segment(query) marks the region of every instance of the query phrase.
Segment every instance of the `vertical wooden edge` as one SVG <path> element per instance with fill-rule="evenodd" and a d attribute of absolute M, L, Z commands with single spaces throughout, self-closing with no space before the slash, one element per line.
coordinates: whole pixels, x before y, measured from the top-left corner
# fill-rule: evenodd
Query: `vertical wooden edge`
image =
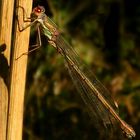
<path fill-rule="evenodd" d="M 6 86 L 2 78 L 0 78 L 0 140 L 6 140 L 6 131 L 7 121 L 7 117 L 8 103 L 8 91 Z"/>
<path fill-rule="evenodd" d="M 8 123 L 7 136 L 7 140 L 14 140 L 16 137 L 16 140 L 22 140 L 22 135 L 23 119 L 24 101 L 25 84 L 26 80 L 26 76 L 27 60 L 27 55 L 23 55 L 23 56 L 16 60 L 20 55 L 26 52 L 28 52 L 30 27 L 29 28 L 22 32 L 19 32 L 18 25 L 16 25 L 15 32 L 14 48 L 13 51 L 13 58 L 11 62 L 12 67 L 11 70 L 11 74 L 10 93 L 10 101 L 9 108 Z M 32 5 L 32 0 L 19 0 L 17 1 L 18 5 L 15 6 L 22 6 L 25 10 L 27 15 L 30 16 Z M 17 9 L 17 11 L 21 11 L 21 9 Z M 21 12 L 17 14 L 22 14 Z"/>
<path fill-rule="evenodd" d="M 14 4 L 14 0 L 11 1 L 7 0 L 1 0 L 0 3 L 0 140 L 6 140 L 7 121 L 8 104 L 8 100 L 9 92 L 8 94 L 9 84 L 8 86 L 9 80 L 8 82 L 9 74 L 10 56 L 11 45 L 12 31 L 13 14 Z M 6 49 L 3 49 L 4 48 Z"/>

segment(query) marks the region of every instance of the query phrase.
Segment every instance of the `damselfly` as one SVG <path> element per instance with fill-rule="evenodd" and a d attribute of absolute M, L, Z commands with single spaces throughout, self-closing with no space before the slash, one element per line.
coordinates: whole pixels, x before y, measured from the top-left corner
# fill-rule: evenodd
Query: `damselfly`
<path fill-rule="evenodd" d="M 23 18 L 25 22 L 27 21 L 31 22 L 26 26 L 21 28 L 19 23 L 19 30 L 22 31 L 31 26 L 37 24 L 38 34 L 40 39 L 40 33 L 43 33 L 47 38 L 49 43 L 62 55 L 65 60 L 70 74 L 80 94 L 88 109 L 89 113 L 97 127 L 99 127 L 104 126 L 107 130 L 109 125 L 113 127 L 111 128 L 116 128 L 116 125 L 120 127 L 118 128 L 129 138 L 135 137 L 135 132 L 131 126 L 130 126 L 120 118 L 117 112 L 116 113 L 117 108 L 114 101 L 111 97 L 107 90 L 97 79 L 87 67 L 82 63 L 74 49 L 66 42 L 60 34 L 60 32 L 58 28 L 52 21 L 45 13 L 45 9 L 41 6 L 36 6 L 33 10 L 31 14 L 31 17 L 27 19 Z M 23 11 L 24 13 L 24 8 L 20 7 Z"/>

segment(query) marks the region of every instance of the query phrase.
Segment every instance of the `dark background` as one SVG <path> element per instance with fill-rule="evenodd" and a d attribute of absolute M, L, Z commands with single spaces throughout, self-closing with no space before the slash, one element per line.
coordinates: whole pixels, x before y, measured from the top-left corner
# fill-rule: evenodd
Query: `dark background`
<path fill-rule="evenodd" d="M 60 27 L 61 33 L 67 41 L 74 47 L 81 58 L 90 68 L 96 75 L 101 82 L 109 89 L 111 96 L 115 99 L 119 106 L 119 111 L 120 117 L 133 126 L 137 134 L 135 139 L 138 140 L 140 139 L 140 81 L 140 43 L 139 39 L 140 33 L 140 4 L 139 0 L 87 0 L 83 1 L 79 0 L 34 0 L 33 6 L 42 5 L 45 7 L 47 15 Z M 63 58 L 59 55 L 53 47 L 49 45 L 46 38 L 42 35 L 42 47 L 29 55 L 25 100 L 23 138 L 25 140 L 100 140 L 105 138 L 101 137 L 101 133 L 96 130 L 86 111 L 86 108 L 81 98 L 73 84 L 67 70 L 64 66 Z M 31 33 L 30 45 L 35 44 L 36 36 L 32 28 Z M 113 137 L 105 139 L 118 140 L 118 135 L 114 135 Z"/>

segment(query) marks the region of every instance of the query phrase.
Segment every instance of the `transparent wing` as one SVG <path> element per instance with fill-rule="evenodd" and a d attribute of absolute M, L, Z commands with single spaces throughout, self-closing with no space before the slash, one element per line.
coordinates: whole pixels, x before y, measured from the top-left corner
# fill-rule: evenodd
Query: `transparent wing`
<path fill-rule="evenodd" d="M 119 125 L 118 123 L 109 111 L 101 102 L 96 96 L 93 92 L 88 86 L 85 82 L 77 73 L 73 68 L 69 62 L 69 61 L 66 57 L 66 62 L 68 69 L 73 81 L 83 100 L 87 108 L 86 108 L 92 121 L 94 125 L 97 129 L 99 131 L 100 135 L 103 139 L 107 139 L 111 138 L 113 139 L 115 133 L 115 136 L 118 132 L 118 140 L 122 140 L 124 138 L 122 134 L 123 133 L 120 133 Z"/>
<path fill-rule="evenodd" d="M 57 36 L 56 40 L 55 44 L 56 42 L 57 47 L 63 50 L 65 54 L 64 55 L 69 57 L 73 62 L 79 69 L 80 70 L 81 70 L 84 75 L 91 81 L 93 85 L 98 91 L 105 99 L 112 107 L 116 112 L 118 108 L 116 107 L 115 103 L 107 89 L 106 89 L 91 71 L 91 70 L 88 69 L 86 65 L 84 65 L 83 61 L 82 63 L 79 57 L 75 51 L 62 37 L 63 36 Z"/>
<path fill-rule="evenodd" d="M 108 109 L 104 106 L 97 96 L 97 93 L 91 89 L 87 83 L 82 78 L 77 71 L 71 64 L 68 58 L 70 58 L 70 59 L 77 68 L 78 66 L 78 70 L 80 70 L 92 83 L 94 87 L 105 99 L 112 107 L 115 111 L 117 109 L 113 100 L 109 94 L 107 90 L 97 79 L 91 72 L 80 60 L 78 56 L 74 50 L 73 49 L 73 48 L 68 45 L 61 36 L 58 36 L 56 39 L 56 44 L 59 49 L 63 50 L 63 55 L 66 61 L 69 72 L 72 78 L 74 83 L 78 90 L 82 98 L 88 109 L 89 114 L 94 122 L 94 123 L 97 128 L 101 128 L 101 126 L 106 127 L 104 128 L 112 128 L 117 121 L 115 119 Z M 113 129 L 109 129 L 111 130 Z"/>

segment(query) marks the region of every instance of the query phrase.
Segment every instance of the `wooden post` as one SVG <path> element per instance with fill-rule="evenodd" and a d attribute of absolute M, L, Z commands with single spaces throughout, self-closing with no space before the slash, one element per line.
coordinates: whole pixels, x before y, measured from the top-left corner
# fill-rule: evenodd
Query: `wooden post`
<path fill-rule="evenodd" d="M 14 0 L 1 0 L 0 3 L 0 140 L 6 140 L 7 118 L 8 104 L 8 100 L 9 92 L 8 94 L 9 84 L 9 72 L 10 60 L 11 42 L 12 28 L 13 16 Z"/>
<path fill-rule="evenodd" d="M 8 121 L 7 136 L 7 140 L 22 140 L 23 115 L 24 101 L 25 84 L 26 78 L 27 57 L 27 55 L 23 55 L 23 56 L 16 60 L 20 55 L 26 52 L 28 52 L 29 40 L 29 36 L 30 30 L 29 28 L 22 32 L 19 32 L 18 27 L 16 24 L 16 31 L 14 35 L 14 42 L 13 57 L 11 61 L 11 69 L 10 74 L 11 74 L 10 93 L 10 99 L 9 108 Z M 21 5 L 20 6 L 24 7 L 25 10 L 27 15 L 30 16 L 32 4 L 32 0 L 18 0 L 17 5 L 17 6 Z M 18 12 L 21 12 L 17 15 L 24 13 L 22 13 L 20 8 L 17 8 Z"/>

